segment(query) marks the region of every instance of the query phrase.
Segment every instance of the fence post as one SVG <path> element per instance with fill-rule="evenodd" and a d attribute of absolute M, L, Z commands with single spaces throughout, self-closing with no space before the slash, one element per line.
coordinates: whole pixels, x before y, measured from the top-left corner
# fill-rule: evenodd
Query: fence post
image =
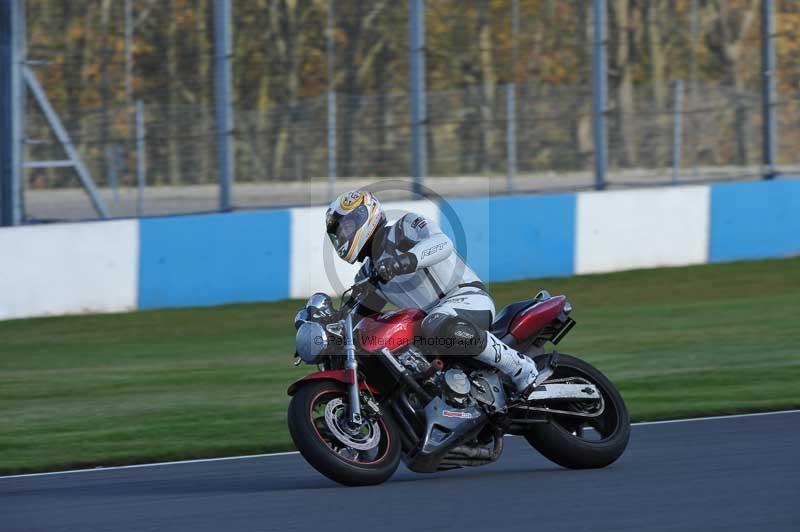
<path fill-rule="evenodd" d="M 605 54 L 606 36 L 606 0 L 594 0 L 593 7 L 594 36 L 593 41 L 593 118 L 594 156 L 595 190 L 603 190 L 606 185 L 607 155 L 607 127 L 606 122 L 607 100 L 607 66 Z"/>
<path fill-rule="evenodd" d="M 133 12 L 133 0 L 124 0 L 124 80 L 126 107 L 126 118 L 130 125 L 130 114 L 132 109 L 133 87 L 133 33 L 134 29 Z"/>
<path fill-rule="evenodd" d="M 413 192 L 417 196 L 422 194 L 422 182 L 427 173 L 426 119 L 425 78 L 425 7 L 424 0 L 409 0 L 409 32 L 410 74 L 410 106 L 412 130 L 411 135 L 412 162 Z"/>
<path fill-rule="evenodd" d="M 682 80 L 675 80 L 673 85 L 674 89 L 673 104 L 673 137 L 672 141 L 673 147 L 672 154 L 673 158 L 672 165 L 672 180 L 673 184 L 677 183 L 680 175 L 681 165 L 682 139 Z"/>
<path fill-rule="evenodd" d="M 144 118 L 144 106 L 142 100 L 136 100 L 136 142 L 137 164 L 137 216 L 141 217 L 144 213 L 144 192 L 146 184 L 146 149 L 145 138 L 146 132 Z"/>
<path fill-rule="evenodd" d="M 764 179 L 772 179 L 778 174 L 776 167 L 776 154 L 777 132 L 775 117 L 775 84 L 774 13 L 772 0 L 761 0 L 761 58 L 762 104 L 762 160 L 764 167 Z"/>
<path fill-rule="evenodd" d="M 24 87 L 21 67 L 25 57 L 25 34 L 23 0 L 0 0 L 0 226 L 12 226 L 22 223 L 22 150 L 24 135 Z"/>
<path fill-rule="evenodd" d="M 115 144 L 105 146 L 104 154 L 107 170 L 106 180 L 110 188 L 111 188 L 115 205 L 119 203 L 119 189 L 118 166 L 118 158 L 117 156 L 118 146 Z"/>
<path fill-rule="evenodd" d="M 231 100 L 232 54 L 231 19 L 231 7 L 230 0 L 214 0 L 215 79 L 216 137 L 218 160 L 219 184 L 219 211 L 231 211 L 231 191 L 235 178 L 235 165 L 232 142 L 233 130 L 233 117 Z"/>
<path fill-rule="evenodd" d="M 514 183 L 517 171 L 517 159 L 516 116 L 516 101 L 515 86 L 514 82 L 507 84 L 507 129 L 506 133 L 507 151 L 507 192 L 513 192 L 515 187 Z"/>
<path fill-rule="evenodd" d="M 334 196 L 334 190 L 337 174 L 337 164 L 336 159 L 337 149 L 336 126 L 336 92 L 330 89 L 327 93 L 327 159 L 328 171 L 327 194 L 328 201 L 332 201 Z"/>
<path fill-rule="evenodd" d="M 519 0 L 512 0 L 511 11 L 511 26 L 512 46 L 511 71 L 510 82 L 507 86 L 507 133 L 506 137 L 507 149 L 507 192 L 512 193 L 515 187 L 515 182 L 517 171 L 517 129 L 516 96 L 516 73 L 518 58 L 519 9 Z"/>
<path fill-rule="evenodd" d="M 334 77 L 335 73 L 334 20 L 334 13 L 333 0 L 327 0 L 327 33 L 326 37 L 327 75 L 327 154 L 328 172 L 327 195 L 328 202 L 333 200 L 335 182 L 337 175 L 336 154 L 337 156 L 336 131 L 336 104 L 335 81 Z"/>

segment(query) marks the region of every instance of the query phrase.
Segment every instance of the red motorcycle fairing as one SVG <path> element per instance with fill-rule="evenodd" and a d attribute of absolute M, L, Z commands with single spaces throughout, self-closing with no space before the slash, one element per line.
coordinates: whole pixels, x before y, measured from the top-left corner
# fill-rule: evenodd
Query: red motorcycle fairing
<path fill-rule="evenodd" d="M 413 342 L 415 336 L 419 335 L 419 327 L 426 314 L 421 309 L 403 309 L 380 315 L 369 316 L 362 319 L 355 328 L 354 333 L 361 348 L 368 353 L 374 353 L 386 347 L 393 352 Z"/>
<path fill-rule="evenodd" d="M 290 385 L 287 391 L 288 396 L 293 396 L 302 384 L 308 381 L 323 380 L 331 380 L 346 384 L 353 384 L 353 373 L 343 369 L 344 370 L 331 370 L 314 372 L 299 379 Z M 359 387 L 362 391 L 366 390 L 375 395 L 379 395 L 381 391 L 370 386 L 364 381 L 359 381 Z"/>
<path fill-rule="evenodd" d="M 512 321 L 509 331 L 516 339 L 521 340 L 527 339 L 537 333 L 560 315 L 563 311 L 567 301 L 565 296 L 560 295 L 535 304 L 520 312 Z"/>

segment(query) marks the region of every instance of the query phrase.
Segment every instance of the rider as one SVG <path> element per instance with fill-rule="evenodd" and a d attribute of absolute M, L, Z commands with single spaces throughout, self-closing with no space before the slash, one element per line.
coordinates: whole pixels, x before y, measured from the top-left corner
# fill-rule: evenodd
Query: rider
<path fill-rule="evenodd" d="M 443 354 L 472 355 L 478 360 L 501 371 L 520 394 L 533 385 L 538 373 L 533 360 L 509 347 L 488 331 L 494 319 L 495 305 L 484 284 L 455 251 L 451 240 L 429 220 L 410 212 L 390 226 L 380 203 L 371 192 L 357 190 L 343 194 L 331 203 L 326 214 L 326 231 L 339 257 L 352 264 L 358 261 L 364 264 L 355 279 L 363 279 L 372 267 L 380 279 L 376 292 L 359 313 L 379 312 L 387 302 L 401 308 L 420 308 L 428 313 L 420 326 L 427 345 L 436 345 Z"/>

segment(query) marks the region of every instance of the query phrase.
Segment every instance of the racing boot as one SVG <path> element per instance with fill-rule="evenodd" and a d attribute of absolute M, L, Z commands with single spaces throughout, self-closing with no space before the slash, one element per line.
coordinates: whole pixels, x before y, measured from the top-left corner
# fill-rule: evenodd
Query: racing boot
<path fill-rule="evenodd" d="M 492 367 L 496 368 L 510 380 L 517 393 L 522 393 L 534 384 L 539 373 L 535 362 L 527 356 L 520 353 L 506 345 L 490 332 L 486 332 L 486 345 L 482 352 L 474 358 Z"/>

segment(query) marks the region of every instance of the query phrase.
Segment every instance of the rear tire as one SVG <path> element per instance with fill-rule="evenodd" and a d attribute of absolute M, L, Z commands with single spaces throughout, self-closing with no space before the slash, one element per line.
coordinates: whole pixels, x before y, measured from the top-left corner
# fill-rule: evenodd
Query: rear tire
<path fill-rule="evenodd" d="M 623 453 L 628 445 L 630 434 L 630 421 L 626 405 L 618 391 L 608 378 L 590 364 L 570 355 L 558 354 L 553 378 L 573 376 L 580 376 L 595 384 L 602 393 L 605 404 L 605 410 L 595 423 L 603 431 L 598 430 L 603 438 L 598 441 L 591 441 L 583 439 L 576 434 L 581 430 L 573 417 L 554 415 L 550 423 L 533 425 L 526 437 L 527 441 L 543 455 L 557 464 L 570 469 L 586 469 L 606 467 L 617 460 Z"/>
<path fill-rule="evenodd" d="M 319 472 L 338 483 L 349 486 L 360 486 L 380 484 L 390 478 L 399 465 L 401 449 L 401 444 L 398 432 L 389 414 L 385 412 L 375 424 L 379 432 L 379 441 L 374 450 L 369 451 L 370 455 L 347 448 L 329 429 L 324 418 L 320 419 L 319 410 L 326 401 L 347 401 L 347 390 L 339 383 L 331 381 L 316 381 L 300 387 L 292 398 L 289 407 L 287 420 L 290 433 L 295 445 L 305 459 Z M 343 448 L 338 451 L 333 448 L 340 445 Z"/>

